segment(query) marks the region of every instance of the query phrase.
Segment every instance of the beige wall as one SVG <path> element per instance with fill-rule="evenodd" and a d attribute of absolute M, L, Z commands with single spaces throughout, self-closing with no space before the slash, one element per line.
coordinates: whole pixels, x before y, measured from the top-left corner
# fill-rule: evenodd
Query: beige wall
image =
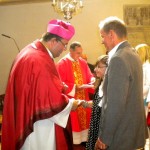
<path fill-rule="evenodd" d="M 29 43 L 36 39 L 41 37 L 42 33 L 45 32 L 46 26 L 48 21 L 53 18 L 63 19 L 63 17 L 54 12 L 50 2 L 45 2 L 43 3 L 34 3 L 15 5 L 0 6 L 0 34 L 5 34 L 10 36 L 14 38 L 18 44 L 19 48 L 21 49 Z M 71 41 L 77 40 L 81 42 L 83 46 L 84 50 L 88 57 L 88 61 L 91 63 L 94 63 L 99 55 L 103 54 L 105 50 L 100 40 L 98 28 L 99 21 L 109 16 L 114 15 L 119 17 L 123 19 L 123 4 L 150 4 L 150 0 L 92 0 L 84 0 L 84 7 L 82 12 L 78 15 L 73 17 L 73 19 L 69 21 L 74 25 L 76 29 L 76 33 L 74 37 Z M 14 59 L 18 52 L 13 40 L 4 37 L 0 35 L 0 94 L 4 94 L 10 69 L 12 63 Z M 58 61 L 66 52 L 58 58 L 55 60 Z"/>

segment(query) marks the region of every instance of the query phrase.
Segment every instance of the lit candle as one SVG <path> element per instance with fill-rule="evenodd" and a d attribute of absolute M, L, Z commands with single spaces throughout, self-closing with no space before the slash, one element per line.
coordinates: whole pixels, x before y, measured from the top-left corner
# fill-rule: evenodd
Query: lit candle
<path fill-rule="evenodd" d="M 70 11 L 70 7 L 68 5 L 67 10 L 68 11 Z"/>
<path fill-rule="evenodd" d="M 83 5 L 83 4 L 82 0 L 80 0 L 80 7 L 84 6 Z"/>
<path fill-rule="evenodd" d="M 63 10 L 63 5 L 61 1 L 60 5 L 60 9 Z"/>
<path fill-rule="evenodd" d="M 57 1 L 53 0 L 53 4 L 57 3 L 55 2 Z"/>

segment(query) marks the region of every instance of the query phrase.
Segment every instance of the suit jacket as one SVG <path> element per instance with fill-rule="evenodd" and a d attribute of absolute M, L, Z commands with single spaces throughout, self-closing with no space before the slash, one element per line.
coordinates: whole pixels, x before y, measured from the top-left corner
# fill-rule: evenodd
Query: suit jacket
<path fill-rule="evenodd" d="M 144 147 L 145 143 L 145 140 L 148 136 L 146 122 L 144 107 L 143 100 L 143 84 L 142 65 L 136 53 L 126 41 L 121 44 L 118 48 L 116 52 L 111 59 L 105 76 L 103 88 L 104 93 L 104 97 L 102 113 L 102 125 L 100 126 L 100 130 L 99 137 L 105 144 L 109 146 L 108 150 L 132 150 Z"/>

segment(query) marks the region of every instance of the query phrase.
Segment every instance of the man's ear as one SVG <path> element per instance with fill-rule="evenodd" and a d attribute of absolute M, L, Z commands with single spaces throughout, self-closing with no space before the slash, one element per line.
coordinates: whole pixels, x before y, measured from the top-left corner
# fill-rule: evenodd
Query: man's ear
<path fill-rule="evenodd" d="M 110 30 L 109 33 L 109 37 L 113 37 L 115 33 L 113 30 Z"/>

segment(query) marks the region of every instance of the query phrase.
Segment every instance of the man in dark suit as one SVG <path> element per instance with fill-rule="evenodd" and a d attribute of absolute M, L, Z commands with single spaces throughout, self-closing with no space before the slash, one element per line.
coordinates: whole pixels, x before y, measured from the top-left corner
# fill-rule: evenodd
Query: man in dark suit
<path fill-rule="evenodd" d="M 125 25 L 123 21 L 116 17 L 109 17 L 100 22 L 99 26 L 102 39 L 102 44 L 104 44 L 109 55 L 108 66 L 105 76 L 103 88 L 104 97 L 103 95 L 102 119 L 100 126 L 99 133 L 99 137 L 95 145 L 95 150 L 101 150 L 105 149 L 110 150 L 133 150 L 143 148 L 145 144 L 145 139 L 149 137 L 147 131 L 145 114 L 143 102 L 143 97 L 142 93 L 143 89 L 142 72 L 142 65 L 140 61 L 138 56 L 135 51 L 130 45 L 127 40 L 127 30 Z"/>

